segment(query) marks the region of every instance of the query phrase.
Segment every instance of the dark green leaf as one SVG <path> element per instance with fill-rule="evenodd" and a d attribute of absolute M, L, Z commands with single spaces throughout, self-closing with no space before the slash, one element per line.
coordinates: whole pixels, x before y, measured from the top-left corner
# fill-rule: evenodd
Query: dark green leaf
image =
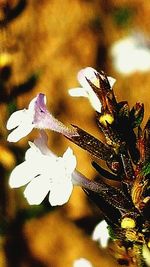
<path fill-rule="evenodd" d="M 136 127 L 140 126 L 141 123 L 143 119 L 144 115 L 144 104 L 142 103 L 136 103 L 136 104 L 132 109 L 130 112 L 130 118 L 131 126 L 132 128 L 136 128 Z"/>
<path fill-rule="evenodd" d="M 149 162 L 145 165 L 144 166 L 142 169 L 142 174 L 145 176 L 149 174 L 150 174 L 150 162 Z"/>

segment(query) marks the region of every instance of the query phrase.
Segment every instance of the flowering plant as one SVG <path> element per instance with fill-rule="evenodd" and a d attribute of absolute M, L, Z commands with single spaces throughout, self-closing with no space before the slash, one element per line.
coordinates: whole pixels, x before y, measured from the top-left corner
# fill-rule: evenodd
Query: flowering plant
<path fill-rule="evenodd" d="M 149 206 L 150 202 L 149 189 L 150 167 L 150 119 L 142 130 L 141 125 L 144 114 L 144 104 L 138 103 L 131 109 L 126 101 L 120 102 L 117 101 L 112 88 L 115 81 L 113 78 L 109 77 L 102 71 L 99 72 L 89 67 L 80 71 L 77 76 L 83 88 L 70 89 L 69 92 L 72 96 L 87 96 L 96 112 L 96 119 L 99 129 L 103 134 L 105 138 L 105 143 L 99 140 L 79 127 L 74 125 L 67 127 L 61 122 L 56 119 L 47 109 L 46 104 L 46 97 L 41 93 L 35 98 L 31 102 L 28 109 L 17 111 L 10 116 L 7 125 L 8 130 L 14 129 L 8 136 L 8 142 L 15 142 L 22 138 L 35 128 L 40 129 L 40 137 L 32 143 L 30 141 L 30 146 L 25 155 L 25 161 L 14 169 L 11 173 L 9 183 L 11 187 L 18 187 L 28 184 L 24 192 L 24 194 L 30 204 L 40 204 L 49 192 L 49 201 L 51 205 L 61 205 L 67 202 L 71 194 L 74 185 L 81 186 L 87 195 L 101 210 L 105 219 L 111 230 L 111 237 L 119 248 L 124 247 L 124 255 L 117 260 L 121 264 L 125 264 L 136 263 L 136 267 L 144 264 L 142 249 L 150 247 L 149 224 Z M 58 157 L 51 152 L 47 146 L 47 137 L 44 129 L 52 130 L 60 133 L 73 142 L 90 153 L 94 159 L 92 164 L 97 171 L 99 175 L 95 180 L 89 180 L 76 170 L 76 159 L 71 148 L 68 148 L 62 157 Z M 107 167 L 110 171 L 101 167 L 98 161 L 100 159 L 106 162 Z M 111 181 L 117 181 L 118 186 L 111 185 Z"/>

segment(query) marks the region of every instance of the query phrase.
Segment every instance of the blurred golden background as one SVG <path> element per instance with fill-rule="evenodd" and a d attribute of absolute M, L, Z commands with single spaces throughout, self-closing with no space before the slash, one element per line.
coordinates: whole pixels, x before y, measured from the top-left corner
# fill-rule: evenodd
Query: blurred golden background
<path fill-rule="evenodd" d="M 102 218 L 100 212 L 88 200 L 80 188 L 75 188 L 70 200 L 66 205 L 53 209 L 45 202 L 39 207 L 29 207 L 23 197 L 22 190 L 13 190 L 8 187 L 8 181 L 9 175 L 14 166 L 22 161 L 28 145 L 28 140 L 32 140 L 37 135 L 36 131 L 16 144 L 8 143 L 7 138 L 6 122 L 11 113 L 15 110 L 27 107 L 30 100 L 40 92 L 46 94 L 48 101 L 48 107 L 57 118 L 66 124 L 73 123 L 93 134 L 100 138 L 95 122 L 94 112 L 86 99 L 77 98 L 73 99 L 68 94 L 68 89 L 78 86 L 77 77 L 77 72 L 84 67 L 91 66 L 98 70 L 104 70 L 108 75 L 117 79 L 114 90 L 118 100 L 127 100 L 131 106 L 136 102 L 143 102 L 145 106 L 145 122 L 149 115 L 149 107 L 150 95 L 149 91 L 150 77 L 149 57 L 150 53 L 150 1 L 133 0 L 22 0 L 0 0 L 0 110 L 0 150 L 0 167 L 1 171 L 0 182 L 0 267 L 28 267 L 32 266 L 41 267 L 72 267 L 74 260 L 83 257 L 91 261 L 93 267 L 106 266 L 118 266 L 114 259 L 109 255 L 111 249 L 103 251 L 91 240 L 90 235 L 93 228 Z M 87 153 L 56 133 L 49 132 L 49 147 L 60 156 L 68 146 L 72 146 L 78 161 L 77 169 L 92 180 L 95 173 L 90 165 L 91 159 Z M 123 51 L 124 57 L 118 59 L 120 48 L 114 53 L 114 45 L 129 38 Z M 122 60 L 120 64 L 120 70 L 117 66 L 117 60 Z M 132 59 L 134 47 L 137 51 Z M 127 70 L 121 69 L 121 66 L 125 66 Z"/>

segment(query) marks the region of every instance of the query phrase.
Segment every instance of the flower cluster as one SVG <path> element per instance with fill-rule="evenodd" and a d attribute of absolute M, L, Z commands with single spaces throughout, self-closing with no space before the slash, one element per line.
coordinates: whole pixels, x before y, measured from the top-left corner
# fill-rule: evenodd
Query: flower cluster
<path fill-rule="evenodd" d="M 70 89 L 69 94 L 73 96 L 83 96 L 88 98 L 92 106 L 96 112 L 96 119 L 99 129 L 103 134 L 105 138 L 105 142 L 101 141 L 77 126 L 66 127 L 63 123 L 57 120 L 48 110 L 46 106 L 46 97 L 41 93 L 30 102 L 28 109 L 17 111 L 10 116 L 7 125 L 7 129 L 12 131 L 8 137 L 8 142 L 16 142 L 33 130 L 33 128 L 38 128 L 41 133 L 40 137 L 32 143 L 26 153 L 24 162 L 16 167 L 11 173 L 9 182 L 11 187 L 19 187 L 27 184 L 24 194 L 30 204 L 40 204 L 49 192 L 49 202 L 53 205 L 61 205 L 67 202 L 71 194 L 74 185 L 81 186 L 90 199 L 100 208 L 115 240 L 120 240 L 121 244 L 127 249 L 132 248 L 134 252 L 132 256 L 134 261 L 137 261 L 139 265 L 142 259 L 136 255 L 139 248 L 139 255 L 142 246 L 150 247 L 149 224 L 149 206 L 150 202 L 149 189 L 150 167 L 150 118 L 143 130 L 141 126 L 144 114 L 144 108 L 143 104 L 137 102 L 131 110 L 127 101 L 118 102 L 114 94 L 113 87 L 115 79 L 106 76 L 103 71 L 99 72 L 89 67 L 80 71 L 78 75 L 78 79 L 82 87 Z M 76 159 L 71 148 L 68 148 L 62 157 L 57 157 L 51 152 L 47 146 L 47 137 L 44 129 L 52 130 L 61 133 L 68 139 L 76 144 L 90 153 L 93 158 L 92 166 L 98 171 L 98 178 L 92 181 L 88 179 L 76 170 Z M 107 168 L 105 169 L 99 165 L 99 160 L 105 161 Z M 116 181 L 118 186 L 111 185 Z M 108 235 L 103 244 L 105 247 Z"/>
<path fill-rule="evenodd" d="M 71 194 L 73 187 L 72 181 L 71 180 L 73 172 L 76 166 L 76 159 L 71 148 L 68 148 L 62 157 L 57 157 L 48 149 L 47 144 L 47 137 L 45 132 L 41 132 L 40 137 L 34 141 L 34 143 L 29 142 L 30 146 L 25 155 L 25 161 L 19 165 L 15 167 L 10 176 L 9 183 L 10 187 L 17 188 L 27 184 L 24 194 L 30 204 L 40 204 L 48 193 L 50 191 L 49 197 L 49 201 L 52 206 L 61 205 L 67 202 Z"/>

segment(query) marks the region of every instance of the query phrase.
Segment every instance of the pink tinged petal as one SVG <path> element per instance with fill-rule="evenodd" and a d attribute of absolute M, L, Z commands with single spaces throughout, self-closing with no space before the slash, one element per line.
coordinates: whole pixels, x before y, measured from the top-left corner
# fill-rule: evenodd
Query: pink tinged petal
<path fill-rule="evenodd" d="M 68 92 L 70 96 L 77 97 L 86 97 L 87 99 L 88 95 L 88 94 L 85 89 L 84 91 L 84 88 L 71 88 L 73 89 L 69 89 Z"/>
<path fill-rule="evenodd" d="M 43 94 L 39 94 L 36 101 L 35 107 L 34 124 L 35 127 L 41 129 L 47 129 L 55 131 L 61 133 L 67 137 L 70 138 L 73 136 L 79 135 L 78 134 L 75 128 L 71 127 L 67 127 L 62 123 L 55 118 L 54 118 L 52 114 L 49 113 L 45 105 L 45 95 Z"/>
<path fill-rule="evenodd" d="M 24 195 L 30 205 L 39 205 L 44 199 L 48 193 L 50 189 L 50 180 L 45 177 L 46 176 L 41 175 L 32 180 L 27 186 L 24 192 Z"/>
<path fill-rule="evenodd" d="M 48 143 L 48 137 L 45 131 L 43 130 L 40 131 L 40 136 L 36 139 L 34 141 L 35 146 L 40 150 L 43 155 L 44 155 L 52 156 L 56 158 L 58 157 L 49 149 L 47 145 Z"/>
<path fill-rule="evenodd" d="M 7 122 L 6 128 L 9 130 L 10 130 L 16 127 L 21 124 L 24 119 L 26 115 L 27 110 L 25 109 L 21 110 L 19 110 L 14 112 L 10 117 Z"/>
<path fill-rule="evenodd" d="M 44 117 L 44 114 L 48 113 L 48 111 L 46 105 L 46 96 L 44 94 L 40 93 L 39 93 L 36 98 L 35 105 L 34 103 L 35 114 L 35 118 L 34 118 L 36 122 L 36 118 L 38 122 L 38 115 L 40 119 L 42 117 L 42 113 Z"/>
<path fill-rule="evenodd" d="M 73 189 L 73 185 L 70 178 L 65 181 L 62 176 L 62 181 L 58 183 L 54 182 L 54 184 L 52 184 L 51 190 L 49 196 L 49 201 L 52 207 L 53 206 L 62 205 L 68 202 L 69 199 L 71 195 Z"/>
<path fill-rule="evenodd" d="M 33 167 L 31 162 L 29 165 L 29 163 L 25 161 L 14 168 L 10 176 L 9 180 L 9 184 L 11 188 L 17 188 L 23 186 L 32 180 L 38 173 L 36 169 L 34 168 Z"/>

